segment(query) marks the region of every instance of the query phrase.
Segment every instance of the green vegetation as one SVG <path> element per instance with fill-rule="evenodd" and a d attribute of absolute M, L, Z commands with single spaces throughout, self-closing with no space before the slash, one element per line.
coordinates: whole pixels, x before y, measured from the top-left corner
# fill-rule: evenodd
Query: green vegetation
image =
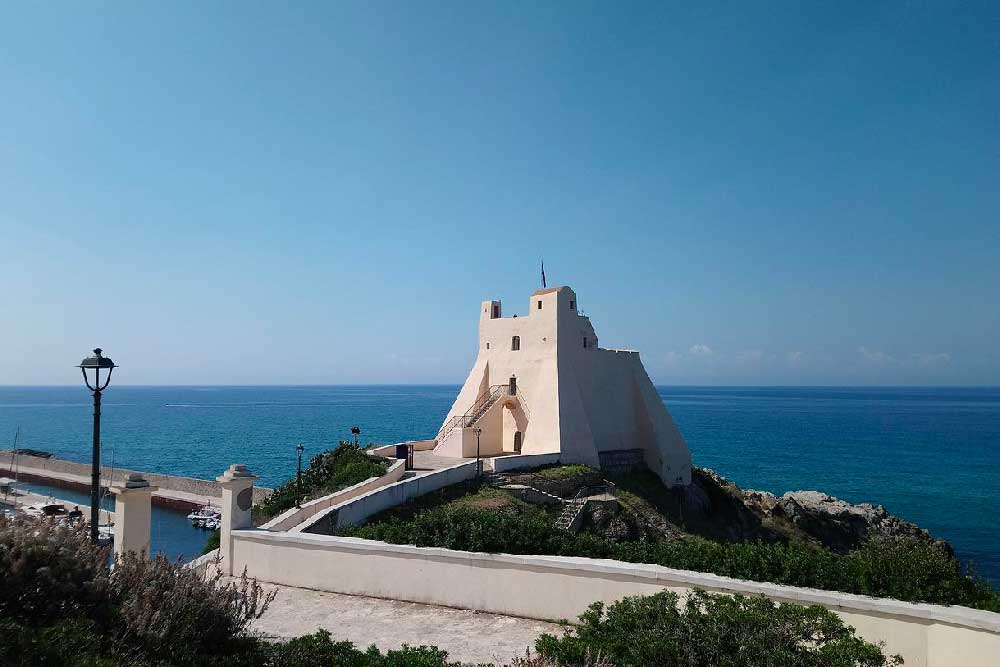
<path fill-rule="evenodd" d="M 264 502 L 254 507 L 254 519 L 258 524 L 263 523 L 296 506 L 296 503 L 330 494 L 368 479 L 384 475 L 390 465 L 387 459 L 367 454 L 364 449 L 350 442 L 341 441 L 338 447 L 321 453 L 312 458 L 307 468 L 302 473 L 301 493 L 294 477 L 275 489 Z"/>
<path fill-rule="evenodd" d="M 583 476 L 594 473 L 594 470 L 586 466 L 577 464 L 566 465 L 543 468 L 535 471 L 535 474 L 545 479 L 555 480 L 559 480 Z"/>
<path fill-rule="evenodd" d="M 585 531 L 575 534 L 554 528 L 555 511 L 529 505 L 500 490 L 457 484 L 376 516 L 367 526 L 347 528 L 340 534 L 395 543 L 494 553 L 537 554 L 607 558 L 717 574 L 737 578 L 915 601 L 961 605 L 1000 612 L 1000 594 L 983 580 L 965 575 L 958 560 L 938 545 L 906 539 L 872 539 L 843 557 L 823 548 L 805 543 L 719 542 L 692 535 L 673 540 L 617 542 Z"/>
<path fill-rule="evenodd" d="M 803 607 L 789 604 L 777 604 L 763 597 L 727 596 L 696 591 L 681 605 L 676 593 L 664 592 L 652 596 L 627 598 L 606 609 L 600 601 L 579 617 L 579 624 L 562 638 L 544 634 L 537 642 L 538 653 L 564 667 L 584 665 L 590 656 L 598 655 L 618 667 L 644 667 L 650 665 L 698 667 L 891 667 L 903 663 L 899 656 L 887 657 L 880 648 L 861 639 L 833 613 L 820 606 Z"/>

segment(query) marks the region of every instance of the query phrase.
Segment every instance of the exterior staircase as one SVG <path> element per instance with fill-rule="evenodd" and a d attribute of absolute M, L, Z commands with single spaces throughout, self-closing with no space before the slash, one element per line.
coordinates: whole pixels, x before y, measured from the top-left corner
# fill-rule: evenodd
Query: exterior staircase
<path fill-rule="evenodd" d="M 575 523 L 578 517 L 582 512 L 586 504 L 585 498 L 575 498 L 565 502 L 561 512 L 555 523 L 556 528 L 562 530 L 572 531 Z"/>
<path fill-rule="evenodd" d="M 441 444 L 455 428 L 464 428 L 474 426 L 477 421 L 495 404 L 502 398 L 509 395 L 510 389 L 508 384 L 492 385 L 489 392 L 481 398 L 463 415 L 457 415 L 445 423 L 439 431 L 435 439 Z"/>

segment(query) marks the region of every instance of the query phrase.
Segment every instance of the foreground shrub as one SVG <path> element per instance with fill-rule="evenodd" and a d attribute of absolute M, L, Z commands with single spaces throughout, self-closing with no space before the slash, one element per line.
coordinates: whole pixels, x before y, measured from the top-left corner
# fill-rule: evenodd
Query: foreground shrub
<path fill-rule="evenodd" d="M 80 529 L 67 526 L 58 526 L 48 521 L 12 520 L 0 516 L 0 617 L 42 625 L 77 616 L 84 616 L 101 623 L 106 622 L 111 612 L 111 605 L 108 593 L 108 566 L 109 550 L 92 544 L 87 533 Z"/>
<path fill-rule="evenodd" d="M 274 597 L 275 593 L 266 594 L 257 582 L 243 575 L 239 580 L 223 585 L 219 569 L 208 579 L 159 555 L 151 560 L 132 553 L 127 553 L 117 561 L 110 578 L 110 595 L 117 605 L 119 617 L 113 633 L 118 641 L 132 646 L 145 655 L 154 656 L 171 655 L 175 662 L 191 661 L 200 656 L 225 654 L 233 651 L 248 634 L 250 623 L 262 615 Z"/>
<path fill-rule="evenodd" d="M 564 667 L 583 666 L 596 655 L 619 667 L 644 667 L 648 665 L 687 667 L 888 667 L 902 664 L 901 657 L 886 657 L 880 647 L 863 641 L 833 613 L 819 606 L 806 607 L 775 603 L 763 597 L 727 596 L 694 591 L 681 606 L 676 593 L 664 592 L 652 596 L 627 598 L 607 608 L 599 601 L 579 617 L 579 624 L 561 638 L 545 634 L 537 640 L 536 647 L 540 655 Z"/>
<path fill-rule="evenodd" d="M 280 643 L 261 645 L 256 664 L 278 667 L 458 667 L 459 663 L 447 662 L 447 653 L 434 647 L 409 647 L 404 645 L 401 649 L 387 651 L 384 655 L 374 645 L 364 652 L 356 648 L 350 641 L 334 641 L 328 631 L 321 630 L 316 633 Z"/>
<path fill-rule="evenodd" d="M 263 613 L 273 596 L 265 595 L 258 583 L 244 578 L 223 586 L 218 575 L 208 579 L 161 556 L 149 561 L 129 553 L 109 568 L 109 550 L 91 544 L 84 527 L 59 527 L 44 519 L 0 519 L 0 664 L 39 665 L 104 665 L 200 664 L 204 659 L 243 650 L 245 644 L 255 641 L 249 634 L 249 624 Z"/>
<path fill-rule="evenodd" d="M 494 553 L 554 555 L 605 558 L 716 574 L 736 578 L 891 598 L 907 601 L 961 605 L 1000 612 L 1000 594 L 983 580 L 964 574 L 960 561 L 939 545 L 902 538 L 873 538 L 853 552 L 843 556 L 810 544 L 724 543 L 693 536 L 671 541 L 615 542 L 590 533 L 574 534 L 555 528 L 552 516 L 536 507 L 516 503 L 495 511 L 476 508 L 464 502 L 435 506 L 418 505 L 388 511 L 366 526 L 343 529 L 339 534 L 395 543 Z"/>
<path fill-rule="evenodd" d="M 330 494 L 373 477 L 379 477 L 385 474 L 389 466 L 389 461 L 384 458 L 370 455 L 357 445 L 342 440 L 336 448 L 322 452 L 313 457 L 302 474 L 301 493 L 297 481 L 294 477 L 273 490 L 266 500 L 254 508 L 254 518 L 256 522 L 263 523 L 289 509 L 295 507 L 297 502 Z"/>

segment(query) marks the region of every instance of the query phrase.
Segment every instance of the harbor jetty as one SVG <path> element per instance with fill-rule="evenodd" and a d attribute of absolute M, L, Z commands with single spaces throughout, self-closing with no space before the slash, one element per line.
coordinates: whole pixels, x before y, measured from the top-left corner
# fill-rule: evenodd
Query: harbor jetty
<path fill-rule="evenodd" d="M 89 493 L 91 482 L 91 464 L 84 464 L 48 457 L 33 456 L 22 453 L 14 454 L 13 450 L 0 450 L 0 475 L 25 481 Z M 189 477 L 146 472 L 140 473 L 152 485 L 158 487 L 152 494 L 152 504 L 180 512 L 188 512 L 209 505 L 219 506 L 222 496 L 222 487 L 218 482 Z M 101 483 L 104 488 L 125 482 L 130 473 L 141 472 L 128 469 L 103 466 L 101 470 Z M 254 487 L 254 502 L 261 502 L 272 490 L 262 487 Z"/>

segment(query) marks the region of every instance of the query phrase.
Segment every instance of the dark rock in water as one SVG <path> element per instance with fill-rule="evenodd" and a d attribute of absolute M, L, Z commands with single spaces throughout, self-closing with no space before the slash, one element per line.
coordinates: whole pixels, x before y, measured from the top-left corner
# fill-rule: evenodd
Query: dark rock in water
<path fill-rule="evenodd" d="M 13 453 L 20 455 L 30 456 L 47 459 L 51 458 L 53 454 L 45 451 L 27 448 L 19 448 L 13 450 Z"/>

